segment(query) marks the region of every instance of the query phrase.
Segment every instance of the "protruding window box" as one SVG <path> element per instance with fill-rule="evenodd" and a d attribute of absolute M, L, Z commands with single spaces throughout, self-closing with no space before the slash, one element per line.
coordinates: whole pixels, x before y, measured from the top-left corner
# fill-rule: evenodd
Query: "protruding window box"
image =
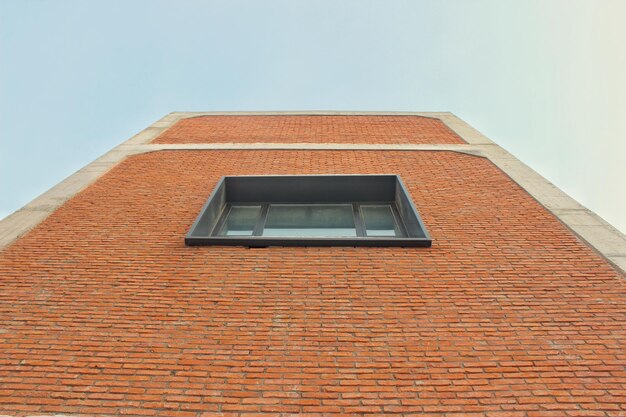
<path fill-rule="evenodd" d="M 219 181 L 185 239 L 185 243 L 190 246 L 207 245 L 240 245 L 252 247 L 283 246 L 385 246 L 430 247 L 432 242 L 404 185 L 398 175 L 298 175 L 294 176 L 226 176 Z"/>

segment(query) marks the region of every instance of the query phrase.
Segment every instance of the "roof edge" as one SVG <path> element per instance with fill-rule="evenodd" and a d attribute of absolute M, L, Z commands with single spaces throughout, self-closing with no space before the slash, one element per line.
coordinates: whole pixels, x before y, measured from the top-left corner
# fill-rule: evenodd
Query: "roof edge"
<path fill-rule="evenodd" d="M 168 115 L 184 118 L 203 116 L 220 115 L 239 115 L 243 116 L 248 115 L 325 115 L 331 116 L 336 115 L 374 115 L 419 116 L 437 118 L 442 115 L 453 115 L 449 112 L 417 112 L 395 111 L 346 111 L 324 110 L 279 111 L 211 111 L 205 112 L 183 111 L 174 111 L 168 114 Z"/>

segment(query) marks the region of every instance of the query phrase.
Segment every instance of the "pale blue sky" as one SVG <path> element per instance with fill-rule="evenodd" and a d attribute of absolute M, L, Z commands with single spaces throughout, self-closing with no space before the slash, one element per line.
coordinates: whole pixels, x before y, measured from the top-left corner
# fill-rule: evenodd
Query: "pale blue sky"
<path fill-rule="evenodd" d="M 620 229 L 626 232 L 626 25 L 626 1 L 476 0 L 440 1 L 291 0 L 277 1 L 162 1 L 0 0 L 0 218 L 9 214 L 95 158 L 171 111 L 263 110 L 329 110 L 452 111 Z"/>

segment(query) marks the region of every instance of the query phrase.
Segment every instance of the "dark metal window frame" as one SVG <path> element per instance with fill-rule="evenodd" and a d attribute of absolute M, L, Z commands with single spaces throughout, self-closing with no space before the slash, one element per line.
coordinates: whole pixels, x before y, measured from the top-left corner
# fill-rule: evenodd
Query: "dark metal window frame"
<path fill-rule="evenodd" d="M 222 177 L 208 199 L 185 239 L 186 246 L 214 245 L 235 245 L 253 247 L 282 246 L 378 246 L 431 247 L 432 241 L 399 175 L 294 175 L 272 176 L 228 176 Z M 260 236 L 271 204 L 351 204 L 355 222 L 357 237 L 309 237 L 305 236 L 283 237 Z M 389 205 L 396 224 L 403 236 L 367 236 L 361 210 L 363 205 Z M 251 236 L 218 236 L 232 206 L 245 206 L 248 205 L 261 206 L 261 212 Z"/>
<path fill-rule="evenodd" d="M 400 232 L 402 237 L 407 236 L 406 229 L 402 221 L 394 204 L 391 204 L 387 201 L 372 201 L 353 203 L 342 201 L 333 201 L 335 202 L 313 203 L 306 203 L 313 205 L 351 205 L 355 225 L 356 237 L 368 237 L 361 209 L 362 206 L 381 205 L 389 206 L 392 212 L 394 224 Z M 227 203 L 224 208 L 222 214 L 212 230 L 211 235 L 218 236 L 219 231 L 221 231 L 228 217 L 233 206 L 239 207 L 252 206 L 260 206 L 260 213 L 251 236 L 249 237 L 261 237 L 265 227 L 270 206 L 276 204 L 272 202 L 252 202 L 248 203 L 239 203 L 235 204 Z M 278 203 L 281 205 L 289 205 L 289 203 Z M 295 203 L 299 205 L 304 203 Z"/>

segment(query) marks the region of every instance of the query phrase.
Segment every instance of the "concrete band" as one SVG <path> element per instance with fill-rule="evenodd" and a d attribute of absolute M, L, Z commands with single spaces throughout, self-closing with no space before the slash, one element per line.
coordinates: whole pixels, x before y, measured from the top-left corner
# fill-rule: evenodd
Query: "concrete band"
<path fill-rule="evenodd" d="M 487 158 L 519 185 L 578 236 L 616 267 L 622 274 L 626 274 L 626 236 L 594 213 L 577 202 L 537 173 L 453 114 L 438 112 L 347 112 L 306 111 L 298 112 L 172 112 L 78 171 L 0 222 L 0 250 L 5 248 L 42 221 L 66 201 L 91 184 L 129 155 L 166 150 L 292 150 L 421 151 L 452 151 Z M 254 143 L 248 144 L 226 143 L 198 144 L 149 144 L 152 140 L 181 119 L 207 115 L 370 115 L 419 116 L 439 119 L 468 143 L 466 144 L 436 144 L 404 145 L 366 144 Z"/>

